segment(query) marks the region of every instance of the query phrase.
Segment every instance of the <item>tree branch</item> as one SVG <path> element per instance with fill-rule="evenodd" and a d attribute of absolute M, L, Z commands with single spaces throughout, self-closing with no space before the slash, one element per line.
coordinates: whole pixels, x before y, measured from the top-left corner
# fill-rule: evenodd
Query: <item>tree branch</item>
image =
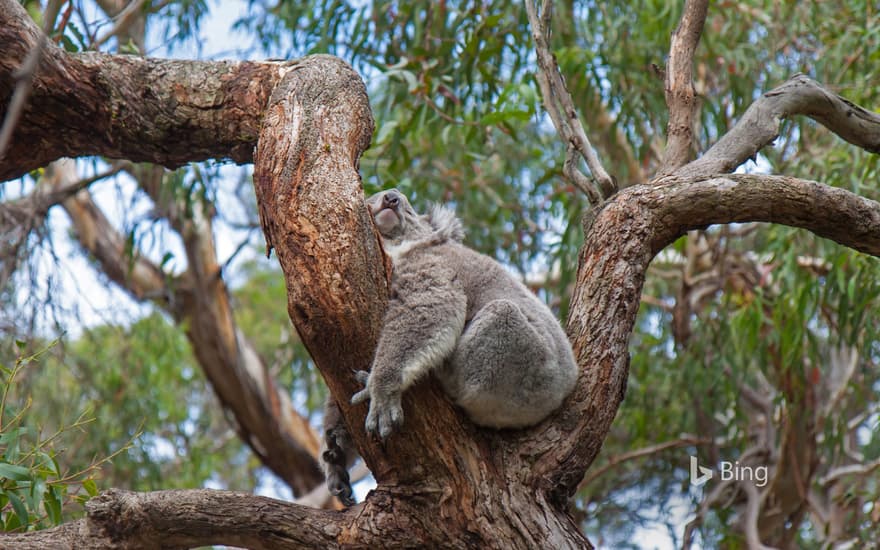
<path fill-rule="evenodd" d="M 746 510 L 743 519 L 747 545 L 751 550 L 775 550 L 771 547 L 767 546 L 762 543 L 758 527 L 760 514 L 762 507 L 762 498 L 757 488 L 751 479 L 739 481 L 739 487 L 743 489 L 747 497 Z"/>
<path fill-rule="evenodd" d="M 685 178 L 696 179 L 732 171 L 749 159 L 753 159 L 762 148 L 773 141 L 778 135 L 782 120 L 797 115 L 805 115 L 815 120 L 848 142 L 873 153 L 880 153 L 880 115 L 871 112 L 830 91 L 805 75 L 796 75 L 785 83 L 762 96 L 749 107 L 735 126 L 701 157 L 676 171 L 676 175 Z"/>
<path fill-rule="evenodd" d="M 727 491 L 731 490 L 734 484 L 733 480 L 724 480 L 719 483 L 707 494 L 704 492 L 703 498 L 698 508 L 694 518 L 686 524 L 682 540 L 682 550 L 686 550 L 690 549 L 693 542 L 693 537 L 696 530 L 703 522 L 710 508 L 721 501 L 721 499 Z"/>
<path fill-rule="evenodd" d="M 563 142 L 567 144 L 564 171 L 567 178 L 577 187 L 586 194 L 591 204 L 595 206 L 618 190 L 617 185 L 604 169 L 589 140 L 581 123 L 554 56 L 550 50 L 548 41 L 552 11 L 552 1 L 543 0 L 540 15 L 536 12 L 535 0 L 526 0 L 526 6 L 536 50 L 538 66 L 536 77 L 540 86 L 544 104 Z M 585 161 L 596 183 L 593 183 L 576 169 L 578 156 Z"/>
<path fill-rule="evenodd" d="M 266 102 L 274 86 L 291 67 L 289 62 L 207 62 L 163 60 L 95 53 L 68 54 L 53 44 L 48 42 L 40 51 L 38 68 L 32 79 L 32 89 L 4 156 L 0 161 L 0 182 L 17 177 L 63 156 L 101 155 L 112 158 L 154 162 L 169 167 L 211 158 L 229 158 L 240 163 L 251 162 Z M 0 0 L 0 119 L 10 113 L 16 75 L 43 35 L 16 0 Z M 54 139 L 46 140 L 46 128 L 53 128 Z"/>
<path fill-rule="evenodd" d="M 25 244 L 30 234 L 43 223 L 51 207 L 69 198 L 96 181 L 112 176 L 122 170 L 125 163 L 118 163 L 109 170 L 91 177 L 57 186 L 38 186 L 29 195 L 13 200 L 0 203 L 0 234 L 5 236 L 0 242 L 0 288 L 2 288 L 19 263 L 21 247 Z"/>
<path fill-rule="evenodd" d="M 324 479 L 317 466 L 318 441 L 306 419 L 296 413 L 286 392 L 279 388 L 255 350 L 236 325 L 228 300 L 228 292 L 217 261 L 210 221 L 203 211 L 203 205 L 196 200 L 191 206 L 192 218 L 183 219 L 179 205 L 168 206 L 160 195 L 161 172 L 156 178 L 143 178 L 142 185 L 183 239 L 189 268 L 170 285 L 168 276 L 151 261 L 140 255 L 129 257 L 124 236 L 117 231 L 86 192 L 65 199 L 62 204 L 71 219 L 76 237 L 84 249 L 95 258 L 107 276 L 138 301 L 150 300 L 169 313 L 185 330 L 196 358 L 221 403 L 234 417 L 237 432 L 264 464 L 289 485 L 296 495 L 306 494 Z M 73 161 L 55 162 L 49 172 L 54 186 L 63 189 L 74 186 L 77 176 Z"/>
<path fill-rule="evenodd" d="M 106 42 L 115 37 L 120 37 L 127 33 L 128 30 L 136 21 L 142 24 L 146 21 L 141 12 L 146 0 L 131 0 L 127 5 L 120 10 L 114 10 L 116 13 L 107 10 L 108 6 L 102 6 L 105 12 L 115 20 L 114 26 L 101 37 L 97 39 L 89 45 L 89 49 L 97 49 Z M 139 47 L 143 47 L 143 36 L 138 36 Z"/>
<path fill-rule="evenodd" d="M 691 229 L 703 228 L 711 224 L 756 221 L 776 223 L 802 228 L 859 251 L 880 257 L 880 204 L 845 190 L 814 182 L 787 177 L 742 174 L 722 176 L 696 181 L 676 176 L 659 185 L 630 187 L 620 191 L 599 210 L 587 229 L 568 321 L 568 330 L 582 372 L 578 385 L 561 409 L 542 429 L 553 433 L 554 437 L 526 444 L 531 452 L 543 455 L 530 474 L 549 491 L 562 491 L 561 498 L 576 488 L 587 466 L 593 461 L 610 426 L 624 393 L 629 366 L 628 343 L 638 309 L 646 269 L 653 256 Z"/>
<path fill-rule="evenodd" d="M 342 528 L 340 521 L 347 516 L 336 512 L 320 510 L 265 497 L 244 493 L 203 489 L 197 490 L 174 490 L 139 493 L 112 489 L 90 500 L 86 505 L 87 517 L 52 529 L 21 534 L 0 534 L 0 548 L 25 550 L 51 548 L 88 548 L 96 550 L 130 548 L 188 548 L 220 544 L 253 549 L 297 549 L 337 547 L 336 538 Z"/>
<path fill-rule="evenodd" d="M 274 248 L 287 282 L 289 315 L 327 384 L 352 437 L 379 485 L 358 509 L 357 524 L 347 531 L 349 545 L 368 547 L 404 547 L 415 539 L 428 546 L 448 546 L 452 539 L 461 547 L 525 547 L 544 544 L 558 549 L 589 546 L 567 514 L 566 507 L 548 499 L 526 480 L 531 465 L 518 448 L 519 438 L 531 435 L 479 429 L 463 417 L 441 390 L 437 381 L 426 378 L 402 395 L 406 426 L 384 442 L 367 436 L 363 427 L 367 407 L 350 405 L 350 397 L 360 387 L 351 371 L 370 367 L 387 300 L 390 261 L 384 253 L 365 205 L 356 166 L 359 156 L 369 143 L 373 126 L 364 84 L 350 66 L 335 57 L 315 56 L 300 61 L 272 94 L 256 154 L 254 181 L 263 229 L 270 249 Z M 515 513 L 517 502 L 526 501 L 542 511 L 528 517 Z"/>
<path fill-rule="evenodd" d="M 874 471 L 880 469 L 880 458 L 866 464 L 857 464 L 838 467 L 829 472 L 819 480 L 820 484 L 826 487 L 843 477 L 852 475 L 862 477 L 870 474 Z"/>
<path fill-rule="evenodd" d="M 687 163 L 694 148 L 694 119 L 697 113 L 698 103 L 692 79 L 694 55 L 702 33 L 708 9 L 708 0 L 687 0 L 678 26 L 672 35 L 670 50 L 665 73 L 665 97 L 669 112 L 666 147 L 659 172 L 663 174 L 671 172 Z"/>
<path fill-rule="evenodd" d="M 880 204 L 846 190 L 817 182 L 784 176 L 749 174 L 731 174 L 693 182 L 679 176 L 677 183 L 661 186 L 657 200 L 663 199 L 655 214 L 665 218 L 664 228 L 654 246 L 658 250 L 670 242 L 667 238 L 680 235 L 683 230 L 701 228 L 712 224 L 750 222 L 770 222 L 802 228 L 863 253 L 880 256 Z"/>
<path fill-rule="evenodd" d="M 685 436 L 678 439 L 672 440 L 627 452 L 610 457 L 607 462 L 600 467 L 589 470 L 587 474 L 579 485 L 578 490 L 586 486 L 612 469 L 621 464 L 628 461 L 653 455 L 669 449 L 692 446 L 711 443 L 711 439 L 701 438 L 694 436 Z"/>

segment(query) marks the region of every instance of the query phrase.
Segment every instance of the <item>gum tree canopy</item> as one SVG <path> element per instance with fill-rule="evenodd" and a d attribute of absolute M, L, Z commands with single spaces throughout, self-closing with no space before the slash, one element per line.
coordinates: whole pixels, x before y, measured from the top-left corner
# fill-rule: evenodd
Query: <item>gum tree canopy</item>
<path fill-rule="evenodd" d="M 693 61 L 707 15 L 707 1 L 687 0 L 657 84 L 664 84 L 668 116 L 665 145 L 651 176 L 619 189 L 590 144 L 549 48 L 550 4 L 527 2 L 542 98 L 567 150 L 564 172 L 573 193 L 584 192 L 590 201 L 566 325 L 581 371 L 576 389 L 557 413 L 532 430 L 503 432 L 476 429 L 448 401 L 433 381 L 420 384 L 404 396 L 406 427 L 383 445 L 362 430 L 366 406 L 350 406 L 349 397 L 359 388 L 352 372 L 369 367 L 386 300 L 389 269 L 364 205 L 358 162 L 373 137 L 374 124 L 363 79 L 345 62 L 327 54 L 288 61 L 242 62 L 171 61 L 138 56 L 64 52 L 44 35 L 17 1 L 0 0 L 0 114 L 9 132 L 0 160 L 0 180 L 15 179 L 63 157 L 97 156 L 172 167 L 212 158 L 254 164 L 254 184 L 265 241 L 276 253 L 286 280 L 289 316 L 343 414 L 363 458 L 379 484 L 364 502 L 346 510 L 327 510 L 224 490 L 181 490 L 144 493 L 110 490 L 89 501 L 87 517 L 48 530 L 5 536 L 0 543 L 12 548 L 76 547 L 91 548 L 181 547 L 223 544 L 253 548 L 396 547 L 581 548 L 590 546 L 567 506 L 607 438 L 625 393 L 630 367 L 629 346 L 650 262 L 685 233 L 715 224 L 766 222 L 800 228 L 872 256 L 880 256 L 880 204 L 848 190 L 790 176 L 733 173 L 775 139 L 785 119 L 809 117 L 857 148 L 880 152 L 880 118 L 800 74 L 758 97 L 730 130 L 699 155 L 695 128 L 701 103 L 694 87 Z M 92 237 L 80 239 L 109 275 L 137 296 L 147 296 L 186 326 L 187 336 L 223 404 L 233 411 L 243 437 L 266 463 L 302 495 L 321 482 L 314 462 L 315 436 L 279 411 L 278 391 L 248 374 L 250 353 L 228 313 L 229 305 L 216 262 L 210 261 L 205 218 L 180 216 L 173 202 L 162 203 L 184 242 L 191 263 L 179 287 L 168 289 L 161 273 L 145 263 L 112 268 L 113 242 L 76 194 L 81 188 L 62 185 L 40 196 L 45 207 L 63 201 L 81 223 L 94 222 Z M 740 531 L 750 547 L 786 544 L 786 527 L 806 511 L 809 495 L 792 487 L 809 485 L 812 470 L 778 466 L 764 489 L 743 481 Z M 778 440 L 793 447 L 804 435 L 790 425 Z M 239 390 L 266 410 L 238 406 Z"/>

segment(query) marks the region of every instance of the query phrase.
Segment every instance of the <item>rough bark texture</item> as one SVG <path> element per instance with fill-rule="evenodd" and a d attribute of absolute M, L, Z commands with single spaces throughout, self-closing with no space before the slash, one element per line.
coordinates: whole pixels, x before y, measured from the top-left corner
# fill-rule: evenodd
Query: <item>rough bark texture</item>
<path fill-rule="evenodd" d="M 17 177 L 63 156 L 101 155 L 107 157 L 152 162 L 172 167 L 199 160 L 228 158 L 240 163 L 251 162 L 266 102 L 274 87 L 285 71 L 286 62 L 202 62 L 151 59 L 135 56 L 114 56 L 98 53 L 69 54 L 51 44 L 45 44 L 27 101 L 5 155 L 0 160 L 0 181 Z M 0 5 L 0 52 L 0 121 L 5 119 L 21 66 L 28 53 L 38 44 L 39 30 L 16 1 L 4 0 Z"/>
<path fill-rule="evenodd" d="M 660 172 L 669 173 L 685 164 L 691 159 L 694 148 L 694 125 L 698 109 L 698 102 L 693 83 L 693 58 L 701 36 L 708 9 L 708 0 L 687 0 L 679 25 L 672 36 L 665 77 L 665 97 L 669 112 L 669 120 L 667 126 L 667 142 Z"/>
<path fill-rule="evenodd" d="M 338 533 L 334 518 L 337 514 L 251 494 L 212 490 L 175 490 L 138 493 L 111 489 L 86 503 L 88 518 L 51 529 L 24 534 L 0 534 L 0 550 L 95 549 L 131 550 L 149 548 L 176 549 L 221 544 L 257 550 L 331 548 Z"/>
<path fill-rule="evenodd" d="M 799 226 L 870 254 L 880 255 L 880 204 L 822 184 L 784 177 L 717 174 L 731 169 L 767 142 L 767 127 L 738 125 L 733 142 L 722 141 L 702 158 L 648 185 L 633 186 L 615 195 L 598 210 L 587 225 L 568 328 L 582 372 L 576 389 L 558 412 L 533 429 L 518 431 L 482 430 L 467 421 L 430 378 L 403 395 L 406 425 L 383 445 L 366 437 L 362 428 L 367 406 L 352 407 L 348 400 L 358 387 L 352 371 L 369 367 L 386 300 L 389 267 L 365 208 L 357 168 L 358 157 L 368 145 L 373 126 L 363 82 L 346 63 L 330 56 L 314 56 L 283 65 L 269 65 L 258 88 L 238 87 L 226 97 L 218 74 L 242 74 L 254 66 L 163 62 L 105 56 L 103 67 L 86 70 L 95 56 L 70 56 L 49 48 L 42 78 L 82 95 L 34 89 L 38 103 L 25 113 L 21 136 L 40 141 L 43 161 L 25 159 L 18 148 L 0 165 L 0 173 L 12 178 L 56 155 L 110 154 L 173 164 L 194 153 L 247 160 L 244 144 L 253 142 L 252 129 L 263 119 L 255 161 L 255 184 L 267 245 L 276 251 L 287 281 L 289 314 L 328 384 L 378 485 L 365 502 L 343 512 L 327 512 L 241 495 L 208 491 L 170 492 L 136 495 L 112 491 L 91 502 L 88 519 L 45 532 L 2 538 L 0 543 L 17 548 L 53 545 L 100 548 L 171 547 L 224 543 L 259 548 L 335 547 L 581 548 L 589 545 L 567 512 L 567 502 L 601 447 L 625 391 L 629 363 L 628 346 L 648 265 L 655 254 L 688 230 L 716 223 L 763 221 Z M 111 88 L 123 90 L 136 67 L 157 69 L 155 88 L 150 93 L 114 97 L 108 114 L 94 105 Z M 4 49 L 34 32 L 7 16 L 11 25 L 0 25 L 3 58 L 19 59 L 28 49 Z M 232 103 L 218 110 L 199 100 L 212 117 L 192 105 L 192 93 L 207 86 Z M 200 335 L 230 354 L 236 335 L 224 324 Z M 806 110 L 837 131 L 846 133 L 854 122 L 822 110 Z M 78 102 L 102 122 L 89 124 L 89 147 L 76 115 Z M 192 307 L 229 309 L 224 297 L 192 296 Z M 0 65 L 0 99 L 8 100 L 8 82 L 14 68 L 6 59 Z M 61 133 L 40 133 L 39 121 L 55 124 L 62 113 L 72 117 Z M 276 83 L 264 113 L 236 111 L 241 105 L 256 105 Z M 181 117 L 161 126 L 175 128 L 173 140 L 154 124 L 157 114 Z M 211 278 L 217 266 L 194 262 L 192 276 Z M 229 125 L 249 134 L 241 141 L 223 141 Z M 874 128 L 875 119 L 849 105 L 864 128 Z M 851 140 L 876 151 L 866 131 Z M 0 7 L 17 14 L 17 3 L 0 0 Z M 41 120 L 40 104 L 56 117 Z M 204 243 L 192 242 L 186 246 L 194 255 Z M 244 118 L 216 122 L 233 112 Z M 197 70 L 212 75 L 197 83 Z"/>
<path fill-rule="evenodd" d="M 582 547 L 587 543 L 567 514 L 563 500 L 531 474 L 530 438 L 520 434 L 478 430 L 462 418 L 430 380 L 403 395 L 407 427 L 383 446 L 365 437 L 362 426 L 366 407 L 351 407 L 347 401 L 358 387 L 351 370 L 369 367 L 387 297 L 387 267 L 365 208 L 356 167 L 357 156 L 368 143 L 372 127 L 365 90 L 358 76 L 345 63 L 321 56 L 301 60 L 272 96 L 256 157 L 255 182 L 267 243 L 275 249 L 287 278 L 290 314 L 302 339 L 328 383 L 379 486 L 355 517 L 348 519 L 339 543 L 396 546 L 413 544 L 526 548 L 552 543 L 553 548 Z M 562 434 L 552 427 L 542 435 L 556 442 Z"/>

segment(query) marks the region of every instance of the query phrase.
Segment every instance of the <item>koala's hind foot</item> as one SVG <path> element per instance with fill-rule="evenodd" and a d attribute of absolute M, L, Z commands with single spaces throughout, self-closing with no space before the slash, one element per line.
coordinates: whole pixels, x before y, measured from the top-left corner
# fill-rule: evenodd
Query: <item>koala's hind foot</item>
<path fill-rule="evenodd" d="M 328 490 L 333 495 L 337 497 L 344 506 L 352 506 L 355 502 L 347 468 L 353 463 L 357 454 L 354 444 L 344 423 L 337 404 L 332 397 L 328 397 L 324 411 L 324 440 L 320 454 L 320 464 L 324 473 Z"/>

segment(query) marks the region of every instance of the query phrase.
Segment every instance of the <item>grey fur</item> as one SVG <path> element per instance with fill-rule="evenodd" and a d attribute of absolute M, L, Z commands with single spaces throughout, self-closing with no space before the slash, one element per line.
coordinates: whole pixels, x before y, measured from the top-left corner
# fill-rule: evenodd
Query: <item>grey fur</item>
<path fill-rule="evenodd" d="M 353 495 L 348 470 L 357 456 L 356 449 L 343 421 L 341 413 L 335 400 L 329 394 L 324 409 L 324 438 L 320 452 L 320 462 L 329 492 L 338 498 L 346 506 L 352 506 L 355 502 Z"/>
<path fill-rule="evenodd" d="M 493 428 L 520 428 L 535 425 L 557 409 L 575 385 L 578 371 L 570 344 L 559 323 L 546 305 L 495 261 L 462 245 L 463 229 L 453 210 L 436 205 L 427 216 L 417 214 L 404 195 L 394 188 L 369 197 L 367 203 L 393 264 L 391 294 L 371 371 L 357 373 L 366 386 L 352 397 L 352 404 L 370 401 L 365 429 L 384 439 L 403 424 L 402 392 L 430 372 L 434 372 L 448 394 L 476 424 Z M 337 465 L 325 467 L 333 494 L 348 496 Z"/>
<path fill-rule="evenodd" d="M 367 201 L 393 262 L 392 292 L 372 367 L 365 389 L 354 395 L 352 403 L 371 400 L 365 428 L 385 439 L 404 422 L 400 401 L 402 392 L 432 370 L 450 396 L 476 424 L 494 428 L 520 428 L 537 424 L 557 408 L 574 387 L 578 371 L 568 339 L 553 314 L 536 296 L 495 261 L 462 245 L 463 230 L 451 209 L 435 206 L 427 216 L 419 216 L 399 190 L 389 190 L 373 196 Z"/>

